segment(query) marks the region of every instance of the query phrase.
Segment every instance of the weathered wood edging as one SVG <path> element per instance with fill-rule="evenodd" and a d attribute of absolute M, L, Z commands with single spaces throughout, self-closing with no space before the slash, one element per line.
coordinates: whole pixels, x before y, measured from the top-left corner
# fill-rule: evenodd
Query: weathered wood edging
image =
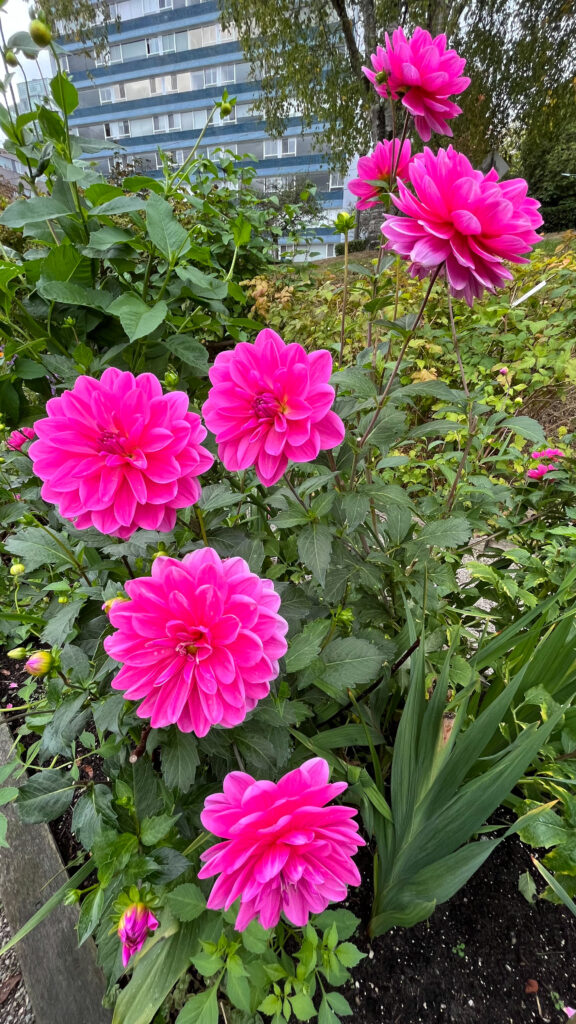
<path fill-rule="evenodd" d="M 60 905 L 16 946 L 26 989 L 36 1017 L 36 1024 L 110 1024 L 113 1015 L 101 1005 L 106 983 L 96 960 L 96 947 L 90 938 L 78 949 L 76 929 L 78 907 Z M 6 917 L 14 935 L 27 921 L 65 881 L 64 865 L 49 828 L 46 824 L 22 825 L 15 805 L 7 805 L 3 809 L 8 819 L 7 848 L 0 849 L 0 891 Z M 0 719 L 0 765 L 9 762 L 13 739 L 6 723 Z"/>

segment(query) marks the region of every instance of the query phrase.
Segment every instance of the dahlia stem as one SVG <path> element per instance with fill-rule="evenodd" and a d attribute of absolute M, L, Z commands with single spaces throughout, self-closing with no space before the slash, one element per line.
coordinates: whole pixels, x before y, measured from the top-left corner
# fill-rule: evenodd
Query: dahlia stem
<path fill-rule="evenodd" d="M 182 856 L 187 856 L 203 845 L 208 841 L 210 837 L 208 833 L 203 832 L 182 852 Z"/>
<path fill-rule="evenodd" d="M 209 547 L 205 526 L 205 523 L 202 511 L 198 506 L 195 506 L 195 512 L 201 535 L 203 542 L 206 547 Z"/>
<path fill-rule="evenodd" d="M 447 501 L 447 513 L 451 512 L 455 499 L 458 485 L 461 477 L 475 436 L 471 428 L 466 445 L 461 457 L 452 486 Z"/>
<path fill-rule="evenodd" d="M 349 231 L 347 227 L 344 232 L 344 276 L 342 302 L 341 327 L 340 334 L 340 343 L 338 365 L 338 369 L 342 367 L 345 338 L 345 327 L 348 289 L 348 274 L 349 252 Z"/>
<path fill-rule="evenodd" d="M 464 391 L 468 399 L 470 396 L 460 352 L 459 347 L 455 324 L 452 301 L 449 285 L 447 281 L 447 292 L 449 316 L 452 336 L 452 340 L 459 368 Z"/>
<path fill-rule="evenodd" d="M 426 306 L 441 267 L 441 264 L 434 269 L 425 294 L 418 312 L 413 326 L 407 335 L 401 349 L 389 379 L 381 396 L 374 414 L 367 427 L 359 443 L 360 450 L 366 442 L 374 427 L 400 368 L 403 359 L 409 343 L 412 339 L 416 330 L 420 323 Z"/>

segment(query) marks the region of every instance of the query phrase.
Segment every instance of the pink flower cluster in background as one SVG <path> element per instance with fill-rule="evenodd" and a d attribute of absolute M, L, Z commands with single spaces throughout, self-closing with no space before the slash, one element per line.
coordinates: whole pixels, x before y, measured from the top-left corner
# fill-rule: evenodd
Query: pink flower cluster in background
<path fill-rule="evenodd" d="M 7 447 L 13 450 L 21 450 L 23 446 L 26 442 L 35 438 L 36 434 L 35 428 L 23 427 L 12 431 L 6 439 L 6 443 Z"/>
<path fill-rule="evenodd" d="M 157 929 L 159 922 L 149 909 L 142 902 L 130 906 L 123 912 L 118 925 L 118 935 L 122 944 L 122 961 L 125 968 L 130 958 L 140 950 L 147 938 Z"/>
<path fill-rule="evenodd" d="M 523 256 L 540 239 L 535 230 L 542 225 L 538 201 L 527 197 L 527 183 L 522 179 L 499 182 L 496 170 L 491 170 L 486 175 L 474 169 L 466 157 L 450 147 L 435 154 L 427 148 L 412 159 L 409 169 L 409 179 L 413 192 L 400 180 L 394 203 L 404 216 L 387 216 L 381 229 L 388 241 L 386 247 L 411 261 L 410 275 L 420 277 L 440 272 L 446 276 L 452 294 L 470 304 L 485 291 L 493 292 L 513 276 L 504 265 L 504 259 L 517 263 L 528 263 Z"/>
<path fill-rule="evenodd" d="M 447 122 L 461 113 L 461 108 L 448 98 L 463 93 L 470 83 L 470 79 L 461 75 L 466 63 L 453 49 L 447 49 L 447 39 L 443 34 L 433 38 L 428 31 L 417 26 L 411 38 L 407 38 L 402 28 L 395 30 L 390 41 L 389 34 L 385 35 L 385 47 L 378 46 L 376 54 L 370 56 L 374 71 L 364 66 L 363 70 L 380 96 L 394 100 L 400 99 L 405 108 L 413 115 L 416 130 L 423 141 L 429 141 L 432 132 L 452 136 L 452 131 Z"/>
<path fill-rule="evenodd" d="M 83 375 L 77 379 L 72 390 L 49 400 L 46 407 L 47 417 L 34 423 L 38 438 L 29 448 L 35 472 L 44 482 L 41 493 L 44 500 L 56 505 L 63 517 L 72 520 L 79 529 L 95 526 L 101 533 L 127 538 L 138 528 L 168 531 L 175 526 L 177 509 L 188 507 L 197 501 L 201 492 L 197 477 L 212 466 L 213 458 L 200 443 L 207 434 L 198 415 L 188 411 L 189 399 L 183 391 L 163 394 L 160 382 L 153 374 L 134 375 L 109 367 L 99 380 Z"/>
<path fill-rule="evenodd" d="M 136 712 L 143 718 L 150 718 L 153 729 L 175 723 L 181 731 L 204 736 L 214 724 L 230 728 L 241 723 L 257 702 L 268 694 L 270 681 L 279 674 L 278 659 L 286 653 L 287 622 L 277 613 L 281 603 L 272 582 L 253 574 L 244 560 L 237 557 L 222 559 L 212 548 L 202 548 L 187 554 L 182 561 L 161 555 L 153 563 L 151 576 L 129 580 L 124 587 L 131 600 L 114 602 L 107 612 L 116 632 L 103 641 L 107 653 L 124 665 L 111 684 L 129 700 L 142 700 Z"/>
<path fill-rule="evenodd" d="M 315 459 L 320 451 L 334 448 L 342 442 L 345 432 L 344 423 L 331 409 L 336 394 L 328 382 L 332 372 L 332 358 L 327 350 L 317 350 L 309 353 L 298 343 L 287 344 L 273 330 L 264 329 L 257 335 L 254 344 L 240 343 L 232 350 L 219 353 L 209 374 L 213 386 L 202 409 L 206 425 L 216 436 L 219 457 L 227 470 L 241 471 L 253 466 L 260 481 L 267 487 L 279 480 L 290 462 L 305 463 Z"/>
<path fill-rule="evenodd" d="M 224 778 L 223 792 L 207 797 L 201 817 L 204 827 L 225 840 L 200 854 L 204 864 L 197 877 L 204 878 L 219 875 L 206 905 L 211 909 L 228 908 L 240 897 L 241 903 L 235 927 L 242 932 L 255 917 L 264 928 L 275 927 L 282 912 L 295 926 L 302 927 L 307 923 L 309 914 L 322 912 L 330 902 L 345 900 L 348 885 L 359 885 L 362 879 L 352 858 L 364 841 L 358 834 L 358 824 L 351 819 L 358 813 L 353 807 L 327 804 L 348 787 L 345 782 L 329 784 L 329 766 L 323 758 L 314 758 L 282 777 L 278 783 L 257 780 L 244 772 L 232 772 Z"/>
<path fill-rule="evenodd" d="M 554 462 L 539 462 L 537 466 L 527 471 L 527 476 L 532 479 L 540 479 L 550 472 L 558 468 Z M 565 457 L 565 453 L 561 450 L 557 448 L 547 448 L 540 451 L 535 451 L 531 453 L 531 459 L 548 459 L 561 458 Z"/>
<path fill-rule="evenodd" d="M 375 149 L 371 154 L 360 157 L 357 167 L 357 177 L 348 183 L 348 190 L 359 197 L 356 203 L 357 209 L 365 209 L 375 206 L 381 199 L 382 194 L 390 191 L 394 186 L 396 178 L 406 179 L 411 159 L 411 142 L 407 139 L 400 146 L 400 140 L 378 142 Z"/>

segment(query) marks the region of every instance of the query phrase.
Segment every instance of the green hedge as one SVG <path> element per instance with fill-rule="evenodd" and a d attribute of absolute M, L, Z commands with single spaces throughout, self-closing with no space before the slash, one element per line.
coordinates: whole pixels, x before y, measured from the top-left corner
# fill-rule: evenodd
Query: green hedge
<path fill-rule="evenodd" d="M 576 228 L 576 197 L 572 197 L 556 206 L 542 206 L 540 211 L 544 219 L 544 229 L 549 232 L 567 230 Z"/>
<path fill-rule="evenodd" d="M 352 239 L 349 243 L 349 253 L 365 251 L 368 246 L 368 240 L 364 239 Z M 340 256 L 344 255 L 344 242 L 340 242 L 335 244 L 335 255 Z"/>

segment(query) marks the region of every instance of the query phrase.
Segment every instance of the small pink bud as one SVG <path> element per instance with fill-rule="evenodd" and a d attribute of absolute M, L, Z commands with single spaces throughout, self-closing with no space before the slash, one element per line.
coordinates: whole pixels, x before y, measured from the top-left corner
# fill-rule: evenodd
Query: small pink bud
<path fill-rule="evenodd" d="M 49 672 L 53 665 L 53 659 L 52 654 L 48 651 L 39 651 L 33 653 L 26 662 L 24 667 L 29 674 L 36 676 L 43 676 Z"/>
<path fill-rule="evenodd" d="M 122 944 L 122 958 L 123 964 L 126 968 L 130 958 L 140 950 L 149 935 L 155 931 L 159 923 L 150 910 L 142 903 L 133 904 L 125 910 L 120 919 L 118 926 L 118 935 Z"/>
<path fill-rule="evenodd" d="M 6 439 L 6 443 L 7 447 L 13 450 L 21 450 L 24 444 L 28 441 L 33 439 L 36 435 L 34 428 L 24 427 L 13 431 Z"/>
<path fill-rule="evenodd" d="M 127 599 L 121 596 L 117 596 L 106 600 L 102 606 L 102 610 L 107 614 L 109 614 L 111 609 L 118 603 L 124 603 Z"/>
<path fill-rule="evenodd" d="M 576 1009 L 574 1009 L 568 1006 L 564 1006 L 564 1011 L 569 1018 L 573 1017 L 576 1013 Z"/>
<path fill-rule="evenodd" d="M 506 365 L 499 370 L 500 375 L 507 376 L 509 372 L 509 369 Z"/>

